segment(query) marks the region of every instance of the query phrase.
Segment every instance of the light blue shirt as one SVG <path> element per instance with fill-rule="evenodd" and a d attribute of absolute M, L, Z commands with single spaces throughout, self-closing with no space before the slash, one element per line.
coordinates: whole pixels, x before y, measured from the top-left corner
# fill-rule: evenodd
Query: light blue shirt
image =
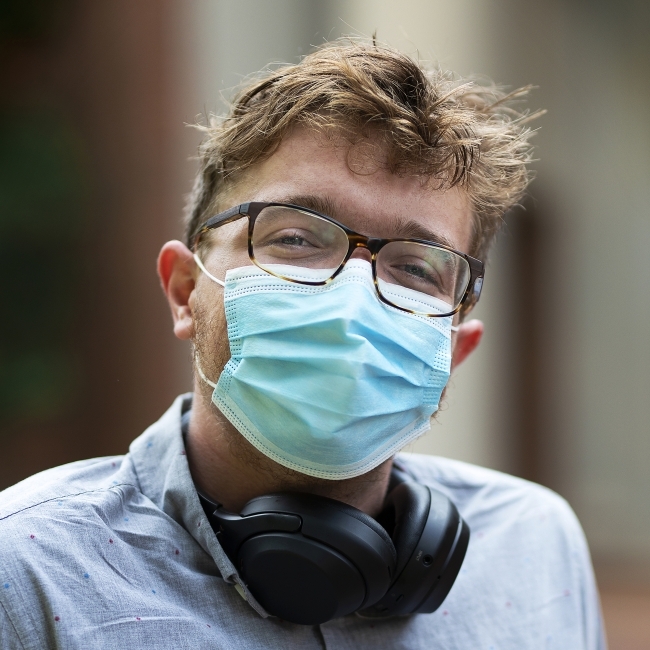
<path fill-rule="evenodd" d="M 448 598 L 437 612 L 384 620 L 367 620 L 351 615 L 317 626 L 299 626 L 268 616 L 249 594 L 217 540 L 200 505 L 188 467 L 180 425 L 182 409 L 189 405 L 189 395 L 178 398 L 164 416 L 133 443 L 127 456 L 82 461 L 42 472 L 0 493 L 0 649 L 84 649 L 103 650 L 205 648 L 372 649 L 517 650 L 532 649 L 599 650 L 605 648 L 597 594 L 587 546 L 579 524 L 566 502 L 545 488 L 497 472 L 438 457 L 403 454 L 399 459 L 419 481 L 441 490 L 453 500 L 473 531 L 465 563 Z"/>

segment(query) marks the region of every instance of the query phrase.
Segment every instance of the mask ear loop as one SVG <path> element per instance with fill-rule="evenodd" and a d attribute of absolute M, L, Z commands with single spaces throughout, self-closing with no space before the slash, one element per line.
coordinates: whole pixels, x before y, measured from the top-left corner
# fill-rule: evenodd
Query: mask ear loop
<path fill-rule="evenodd" d="M 195 354 L 195 366 L 199 375 L 204 382 L 213 388 L 216 388 L 217 384 L 208 379 L 203 372 L 198 362 L 198 360 Z"/>
<path fill-rule="evenodd" d="M 459 330 L 459 326 L 452 326 L 454 325 L 450 326 L 451 330 L 455 332 L 457 332 Z"/>
<path fill-rule="evenodd" d="M 196 253 L 194 252 L 193 257 L 197 265 L 205 275 L 209 277 L 209 278 L 223 287 L 225 287 L 225 283 L 214 276 L 207 270 L 202 262 Z"/>
<path fill-rule="evenodd" d="M 207 270 L 202 262 L 195 252 L 193 257 L 197 265 L 204 274 L 212 280 L 223 287 L 225 287 L 225 283 L 214 276 Z M 208 379 L 203 372 L 201 368 L 195 350 L 194 354 L 195 366 L 198 373 L 202 380 L 207 384 L 213 388 L 216 388 L 217 384 Z"/>
<path fill-rule="evenodd" d="M 217 384 L 212 381 L 206 377 L 200 366 L 198 357 L 196 349 L 194 345 L 192 345 L 192 355 L 194 359 L 194 365 L 201 379 L 207 384 L 213 388 L 216 388 Z"/>

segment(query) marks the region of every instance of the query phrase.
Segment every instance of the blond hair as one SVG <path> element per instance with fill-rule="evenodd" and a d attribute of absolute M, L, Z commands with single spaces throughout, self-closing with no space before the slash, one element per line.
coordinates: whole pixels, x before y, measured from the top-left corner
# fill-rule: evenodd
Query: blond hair
<path fill-rule="evenodd" d="M 470 254 L 483 258 L 500 225 L 504 212 L 520 200 L 531 177 L 527 164 L 531 159 L 529 119 L 538 116 L 515 110 L 511 102 L 527 93 L 528 87 L 507 94 L 494 85 L 458 78 L 437 68 L 428 69 L 402 53 L 380 44 L 340 40 L 324 45 L 298 62 L 269 72 L 239 90 L 226 117 L 211 117 L 208 126 L 199 127 L 207 134 L 199 150 L 199 171 L 186 208 L 186 243 L 191 246 L 196 229 L 213 214 L 226 188 L 251 166 L 272 155 L 291 126 L 299 125 L 342 136 L 352 144 L 378 136 L 383 156 L 382 161 L 392 173 L 435 179 L 441 189 L 456 186 L 462 187 L 473 205 L 474 231 Z"/>

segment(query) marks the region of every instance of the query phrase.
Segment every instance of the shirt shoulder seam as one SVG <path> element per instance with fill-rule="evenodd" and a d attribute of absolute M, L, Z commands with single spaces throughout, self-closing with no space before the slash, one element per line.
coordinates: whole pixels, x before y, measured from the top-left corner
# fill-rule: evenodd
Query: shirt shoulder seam
<path fill-rule="evenodd" d="M 0 516 L 0 521 L 8 519 L 11 517 L 31 509 L 52 501 L 61 500 L 75 497 L 96 492 L 108 492 L 113 490 L 118 487 L 125 486 L 138 488 L 139 487 L 132 483 L 119 483 L 106 488 L 98 488 L 90 490 L 84 490 L 76 493 L 59 495 L 36 502 L 14 511 L 10 512 L 7 514 Z"/>

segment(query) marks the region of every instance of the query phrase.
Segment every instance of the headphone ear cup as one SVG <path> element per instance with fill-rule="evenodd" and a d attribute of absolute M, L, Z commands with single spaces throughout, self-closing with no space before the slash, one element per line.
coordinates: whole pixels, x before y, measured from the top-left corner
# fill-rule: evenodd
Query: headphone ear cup
<path fill-rule="evenodd" d="M 409 481 L 397 485 L 390 493 L 385 501 L 384 508 L 378 520 L 390 534 L 397 554 L 396 576 L 400 575 L 419 542 L 429 514 L 430 504 L 430 492 L 424 485 Z"/>
<path fill-rule="evenodd" d="M 256 598 L 268 612 L 290 622 L 308 625 L 319 624 L 331 619 L 351 613 L 362 605 L 366 591 L 363 575 L 346 556 L 327 545 L 299 535 L 279 532 L 269 532 L 255 536 L 244 542 L 238 553 L 239 568 L 247 585 Z"/>
<path fill-rule="evenodd" d="M 254 532 L 251 527 L 242 536 L 243 542 L 231 551 L 233 561 L 253 594 L 268 612 L 291 622 L 314 625 L 351 613 L 362 607 L 371 606 L 385 595 L 394 575 L 395 565 L 395 550 L 389 535 L 375 520 L 349 505 L 320 496 L 292 493 L 276 493 L 255 498 L 246 505 L 238 519 L 227 523 L 234 528 L 246 526 L 257 518 L 282 515 L 297 519 L 301 524 L 294 530 L 262 526 Z"/>
<path fill-rule="evenodd" d="M 364 614 L 381 617 L 417 613 L 429 613 L 438 608 L 449 592 L 460 570 L 469 541 L 469 529 L 448 497 L 437 490 L 413 482 L 401 483 L 389 494 L 380 521 L 392 535 L 397 553 L 397 566 L 396 575 L 385 596 L 372 607 L 365 610 Z"/>

